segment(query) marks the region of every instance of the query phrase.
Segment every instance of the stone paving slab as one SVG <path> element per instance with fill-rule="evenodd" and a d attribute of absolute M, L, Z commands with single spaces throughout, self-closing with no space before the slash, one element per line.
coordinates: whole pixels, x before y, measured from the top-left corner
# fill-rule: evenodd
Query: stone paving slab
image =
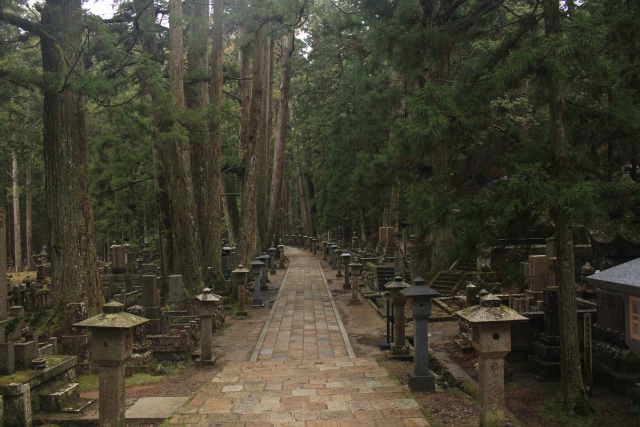
<path fill-rule="evenodd" d="M 429 425 L 414 399 L 407 398 L 402 387 L 373 359 L 355 357 L 322 272 L 317 261 L 294 248 L 286 247 L 291 264 L 250 362 L 230 362 L 212 380 L 176 411 L 169 422 L 172 425 L 195 426 L 233 426 L 248 427 L 271 426 L 328 427 L 421 427 Z"/>
<path fill-rule="evenodd" d="M 189 399 L 188 397 L 144 397 L 137 400 L 135 404 L 126 410 L 125 416 L 128 422 L 161 422 L 168 417 Z"/>

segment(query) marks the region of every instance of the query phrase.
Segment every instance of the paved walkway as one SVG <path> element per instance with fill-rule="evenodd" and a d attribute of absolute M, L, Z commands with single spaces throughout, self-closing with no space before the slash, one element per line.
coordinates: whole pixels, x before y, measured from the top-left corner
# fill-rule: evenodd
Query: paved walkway
<path fill-rule="evenodd" d="M 407 427 L 428 426 L 415 400 L 406 398 L 400 385 L 373 359 L 356 359 L 318 262 L 298 249 L 286 247 L 285 251 L 291 262 L 271 312 L 249 362 L 230 363 L 222 370 L 190 400 L 176 412 L 170 421 L 171 425 L 198 426 L 230 426 L 253 427 L 263 426 L 338 427 L 364 426 L 381 427 Z"/>

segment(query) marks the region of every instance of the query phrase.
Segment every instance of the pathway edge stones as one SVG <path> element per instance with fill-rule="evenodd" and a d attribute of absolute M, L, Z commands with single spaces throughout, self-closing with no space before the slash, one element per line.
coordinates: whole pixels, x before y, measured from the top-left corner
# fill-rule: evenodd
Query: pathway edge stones
<path fill-rule="evenodd" d="M 268 317 L 262 330 L 255 347 L 249 362 L 257 362 L 260 352 L 269 329 L 277 307 L 279 301 L 283 290 L 286 284 L 287 279 L 291 266 L 286 270 L 286 272 L 275 299 L 273 303 Z"/>
<path fill-rule="evenodd" d="M 317 261 L 321 272 L 324 284 L 328 293 L 328 296 L 332 306 L 344 343 L 350 358 L 355 359 L 356 357 L 355 353 L 349 339 L 345 328 L 340 316 L 332 294 L 330 289 L 320 261 Z"/>

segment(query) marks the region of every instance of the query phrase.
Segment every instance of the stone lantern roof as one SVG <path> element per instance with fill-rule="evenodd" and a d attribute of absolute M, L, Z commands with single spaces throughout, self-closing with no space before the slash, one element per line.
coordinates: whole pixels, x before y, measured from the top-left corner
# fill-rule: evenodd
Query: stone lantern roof
<path fill-rule="evenodd" d="M 124 311 L 124 305 L 117 302 L 111 302 L 103 305 L 103 313 L 75 324 L 74 326 L 83 328 L 87 327 L 92 328 L 108 328 L 123 329 L 132 328 L 141 324 L 148 322 L 148 319 L 133 315 Z"/>
<path fill-rule="evenodd" d="M 401 290 L 402 289 L 408 288 L 411 286 L 403 281 L 401 276 L 396 276 L 393 282 L 388 282 L 385 286 L 386 289 L 397 289 Z"/>
<path fill-rule="evenodd" d="M 640 294 L 640 258 L 633 260 L 594 274 L 587 277 L 586 279 L 589 285 L 610 290 L 623 292 L 629 294 Z"/>
<path fill-rule="evenodd" d="M 209 288 L 204 288 L 203 293 L 195 297 L 198 301 L 203 302 L 218 302 L 221 300 L 221 296 L 211 293 L 211 289 Z"/>
<path fill-rule="evenodd" d="M 501 299 L 491 294 L 489 294 L 483 298 L 480 305 L 468 307 L 455 313 L 459 317 L 471 323 L 487 323 L 510 322 L 515 322 L 528 321 L 527 317 L 519 315 L 515 310 L 500 304 Z"/>
<path fill-rule="evenodd" d="M 425 280 L 420 277 L 416 277 L 414 280 L 414 285 L 400 292 L 405 296 L 410 298 L 419 297 L 428 297 L 432 298 L 439 297 L 441 294 L 437 291 L 426 285 Z"/>

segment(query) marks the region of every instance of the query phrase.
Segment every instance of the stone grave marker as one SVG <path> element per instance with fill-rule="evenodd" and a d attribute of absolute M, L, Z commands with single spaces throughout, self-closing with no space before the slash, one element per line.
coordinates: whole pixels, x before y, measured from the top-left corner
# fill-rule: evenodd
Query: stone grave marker
<path fill-rule="evenodd" d="M 182 286 L 183 279 L 182 275 L 170 275 L 168 279 L 169 295 L 169 300 L 175 301 L 181 299 Z"/>
<path fill-rule="evenodd" d="M 549 276 L 548 261 L 546 255 L 529 255 L 530 277 L 530 281 L 531 289 L 535 291 L 541 291 L 547 288 L 548 284 Z"/>

